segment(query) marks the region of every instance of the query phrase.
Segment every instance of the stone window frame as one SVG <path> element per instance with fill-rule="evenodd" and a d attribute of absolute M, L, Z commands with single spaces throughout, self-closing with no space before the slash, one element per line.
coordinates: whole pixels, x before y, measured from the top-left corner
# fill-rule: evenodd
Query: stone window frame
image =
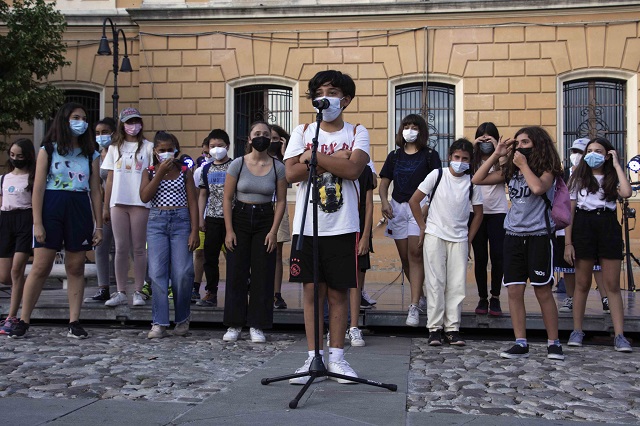
<path fill-rule="evenodd" d="M 425 79 L 425 73 L 411 75 L 390 79 L 388 82 L 388 125 L 387 149 L 389 152 L 395 149 L 395 138 L 397 130 L 395 122 L 395 109 L 396 111 L 395 99 L 396 87 L 408 84 L 423 84 Z M 454 87 L 455 99 L 455 130 L 454 128 L 455 140 L 464 134 L 464 86 L 463 79 L 459 77 L 442 74 L 430 74 L 426 77 L 428 83 L 448 84 Z M 440 153 L 441 157 L 444 154 Z"/>
<path fill-rule="evenodd" d="M 565 84 L 576 80 L 593 79 L 614 79 L 626 82 L 626 135 L 625 146 L 627 159 L 631 159 L 638 154 L 638 74 L 622 70 L 604 69 L 587 69 L 573 71 L 558 76 L 557 81 L 557 127 L 556 139 L 558 146 L 558 151 L 560 155 L 561 161 L 565 161 L 564 154 L 564 102 L 563 89 Z"/>
<path fill-rule="evenodd" d="M 234 152 L 235 148 L 235 89 L 255 85 L 276 85 L 289 87 L 292 91 L 292 108 L 291 127 L 292 131 L 299 123 L 300 105 L 299 81 L 283 77 L 275 76 L 250 76 L 226 82 L 225 92 L 225 129 L 229 136 L 231 143 L 230 152 Z"/>
<path fill-rule="evenodd" d="M 106 87 L 97 84 L 78 82 L 52 82 L 51 84 L 64 91 L 67 90 L 81 90 L 91 92 L 98 94 L 100 98 L 99 103 L 99 111 L 100 119 L 104 118 L 106 109 L 105 107 L 106 101 Z M 37 149 L 41 146 L 41 142 L 45 134 L 45 120 L 33 119 L 33 140 L 35 148 Z M 90 127 L 96 123 L 89 123 Z"/>

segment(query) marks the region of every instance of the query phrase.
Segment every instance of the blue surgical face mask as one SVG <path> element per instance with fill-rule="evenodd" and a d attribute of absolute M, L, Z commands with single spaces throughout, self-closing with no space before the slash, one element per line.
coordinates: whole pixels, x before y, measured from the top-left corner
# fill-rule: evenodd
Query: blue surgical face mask
<path fill-rule="evenodd" d="M 111 143 L 111 135 L 96 135 L 96 141 L 102 150 L 103 149 L 107 149 Z"/>
<path fill-rule="evenodd" d="M 469 163 L 465 162 L 457 161 L 450 161 L 449 165 L 450 165 L 454 172 L 460 174 L 466 172 L 469 168 L 470 167 Z"/>
<path fill-rule="evenodd" d="M 70 127 L 72 132 L 75 136 L 79 136 L 85 133 L 88 127 L 88 123 L 86 121 L 82 120 L 70 120 Z"/>
<path fill-rule="evenodd" d="M 343 98 L 331 97 L 319 97 L 314 100 L 327 99 L 329 102 L 329 108 L 322 110 L 323 121 L 327 122 L 331 122 L 337 119 L 341 113 L 342 109 L 340 103 Z"/>
<path fill-rule="evenodd" d="M 590 168 L 595 169 L 593 168 L 598 168 L 604 164 L 605 160 L 605 156 L 596 152 L 590 152 L 584 156 L 584 161 L 588 164 Z"/>

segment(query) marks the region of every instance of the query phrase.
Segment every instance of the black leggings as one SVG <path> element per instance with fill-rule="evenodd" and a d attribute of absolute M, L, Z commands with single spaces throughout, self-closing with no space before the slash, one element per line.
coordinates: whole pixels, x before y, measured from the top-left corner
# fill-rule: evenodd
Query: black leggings
<path fill-rule="evenodd" d="M 490 256 L 491 262 L 491 295 L 498 297 L 500 295 L 503 273 L 503 245 L 505 234 L 504 225 L 504 221 L 506 214 L 502 213 L 496 214 L 484 214 L 482 222 L 475 237 L 472 242 L 474 257 L 474 269 L 479 298 L 484 299 L 488 298 L 487 285 L 487 266 Z M 472 212 L 470 222 L 473 216 Z"/>

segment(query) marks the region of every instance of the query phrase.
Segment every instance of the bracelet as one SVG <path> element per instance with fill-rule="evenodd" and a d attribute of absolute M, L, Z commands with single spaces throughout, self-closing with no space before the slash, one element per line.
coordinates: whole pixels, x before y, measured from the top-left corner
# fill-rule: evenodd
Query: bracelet
<path fill-rule="evenodd" d="M 574 245 L 571 243 L 568 244 L 565 244 L 565 247 Z"/>
<path fill-rule="evenodd" d="M 99 227 L 101 228 L 95 228 L 95 230 L 103 230 L 103 228 Z"/>

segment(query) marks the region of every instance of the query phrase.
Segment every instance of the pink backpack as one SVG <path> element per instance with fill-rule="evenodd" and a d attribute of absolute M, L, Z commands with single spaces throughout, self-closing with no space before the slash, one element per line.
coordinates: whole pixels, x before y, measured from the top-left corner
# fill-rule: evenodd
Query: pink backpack
<path fill-rule="evenodd" d="M 568 189 L 562 177 L 557 177 L 555 181 L 555 192 L 553 206 L 545 193 L 543 198 L 547 206 L 547 208 L 551 210 L 551 217 L 556 225 L 555 228 L 556 231 L 564 229 L 571 224 L 571 202 Z M 551 233 L 549 221 L 547 221 L 548 232 Z"/>

